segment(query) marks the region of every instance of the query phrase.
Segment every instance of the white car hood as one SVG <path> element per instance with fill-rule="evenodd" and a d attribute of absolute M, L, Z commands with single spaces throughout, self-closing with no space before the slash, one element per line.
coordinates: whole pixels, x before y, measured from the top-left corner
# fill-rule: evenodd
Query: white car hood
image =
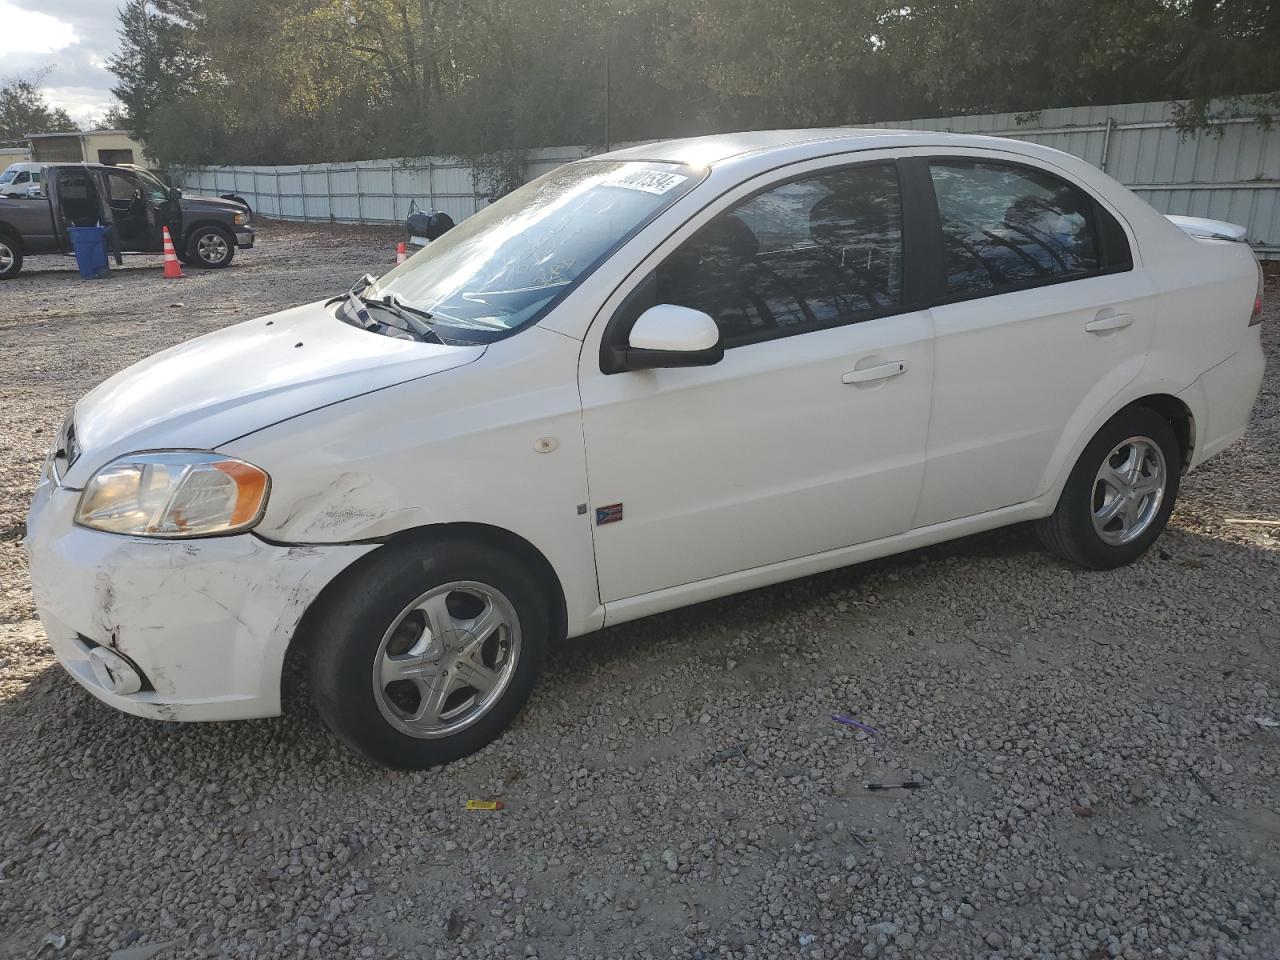
<path fill-rule="evenodd" d="M 470 363 L 484 354 L 484 346 L 453 346 L 400 340 L 364 331 L 339 320 L 331 308 L 319 302 L 232 326 L 180 344 L 124 369 L 91 391 L 75 407 L 74 427 L 79 456 L 61 478 L 71 488 L 81 488 L 99 467 L 125 453 L 158 449 L 210 449 L 289 418 L 346 399 Z"/>

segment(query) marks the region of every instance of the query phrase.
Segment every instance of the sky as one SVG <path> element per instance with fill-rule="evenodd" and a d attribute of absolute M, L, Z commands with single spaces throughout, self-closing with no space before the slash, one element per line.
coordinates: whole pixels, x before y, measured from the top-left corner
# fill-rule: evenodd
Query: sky
<path fill-rule="evenodd" d="M 0 76 L 26 75 L 36 70 L 53 67 L 41 86 L 46 98 L 52 105 L 65 108 L 74 121 L 81 123 L 101 116 L 114 102 L 109 90 L 115 78 L 106 68 L 106 59 L 117 50 L 117 12 L 121 4 L 118 0 L 0 0 Z"/>

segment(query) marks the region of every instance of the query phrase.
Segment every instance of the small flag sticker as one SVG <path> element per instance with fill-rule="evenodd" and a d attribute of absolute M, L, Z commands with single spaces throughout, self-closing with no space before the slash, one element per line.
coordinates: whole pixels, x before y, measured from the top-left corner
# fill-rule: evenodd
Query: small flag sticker
<path fill-rule="evenodd" d="M 504 809 L 504 805 L 502 801 L 498 800 L 490 800 L 468 799 L 465 806 L 466 810 L 489 811 L 500 810 Z"/>
<path fill-rule="evenodd" d="M 596 508 L 596 524 L 600 525 L 617 522 L 623 519 L 623 503 L 615 503 Z"/>

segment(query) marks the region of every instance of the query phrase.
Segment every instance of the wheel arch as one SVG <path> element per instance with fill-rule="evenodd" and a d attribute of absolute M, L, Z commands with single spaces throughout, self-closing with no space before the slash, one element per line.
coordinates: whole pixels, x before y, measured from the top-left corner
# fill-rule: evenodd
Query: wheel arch
<path fill-rule="evenodd" d="M 1169 422 L 1178 440 L 1182 459 L 1182 473 L 1186 473 L 1195 451 L 1196 437 L 1196 426 L 1194 414 L 1186 403 L 1175 396 L 1165 393 L 1154 393 L 1142 397 L 1121 408 L 1123 410 L 1133 406 L 1141 406 L 1153 410 Z"/>
<path fill-rule="evenodd" d="M 307 608 L 294 631 L 285 653 L 285 665 L 281 675 L 281 693 L 284 700 L 285 686 L 292 678 L 300 675 L 300 668 L 305 660 L 316 623 L 323 616 L 328 603 L 377 558 L 390 549 L 410 543 L 427 544 L 463 540 L 480 543 L 517 556 L 547 592 L 549 603 L 551 640 L 555 642 L 566 637 L 568 625 L 567 602 L 561 581 L 552 564 L 540 550 L 526 539 L 504 528 L 475 522 L 433 524 L 406 529 L 382 540 L 379 547 L 358 558 L 327 583 Z"/>
<path fill-rule="evenodd" d="M 1085 428 L 1074 436 L 1069 447 L 1055 458 L 1047 469 L 1042 486 L 1044 493 L 1037 497 L 1044 514 L 1051 513 L 1055 508 L 1072 470 L 1087 445 L 1104 425 L 1123 411 L 1132 407 L 1144 407 L 1152 410 L 1168 420 L 1178 440 L 1182 457 L 1182 473 L 1186 473 L 1194 453 L 1197 433 L 1195 414 L 1185 401 L 1176 396 L 1162 384 L 1145 389 L 1138 389 L 1116 397 L 1090 420 Z"/>
<path fill-rule="evenodd" d="M 20 252 L 25 253 L 25 245 L 21 233 L 16 227 L 5 221 L 0 221 L 0 236 L 4 237 L 6 241 L 15 244 Z"/>
<path fill-rule="evenodd" d="M 184 247 L 188 244 L 196 231 L 206 227 L 214 228 L 226 235 L 234 246 L 235 238 L 234 231 L 226 224 L 214 219 L 203 218 L 196 220 L 189 224 L 183 224 L 182 243 Z"/>

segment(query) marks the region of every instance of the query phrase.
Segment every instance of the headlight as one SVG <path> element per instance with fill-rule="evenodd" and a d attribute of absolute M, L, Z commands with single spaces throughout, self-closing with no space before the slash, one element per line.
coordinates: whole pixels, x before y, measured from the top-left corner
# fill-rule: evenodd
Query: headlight
<path fill-rule="evenodd" d="M 234 224 L 237 226 L 247 225 L 249 222 L 249 215 L 246 213 L 236 213 L 234 216 Z"/>
<path fill-rule="evenodd" d="M 265 509 L 270 483 L 268 475 L 257 467 L 237 459 L 213 453 L 179 451 L 135 454 L 122 457 L 101 468 L 83 489 L 76 515 L 77 524 L 112 533 L 165 538 L 195 537 L 239 532 L 255 526 Z"/>

